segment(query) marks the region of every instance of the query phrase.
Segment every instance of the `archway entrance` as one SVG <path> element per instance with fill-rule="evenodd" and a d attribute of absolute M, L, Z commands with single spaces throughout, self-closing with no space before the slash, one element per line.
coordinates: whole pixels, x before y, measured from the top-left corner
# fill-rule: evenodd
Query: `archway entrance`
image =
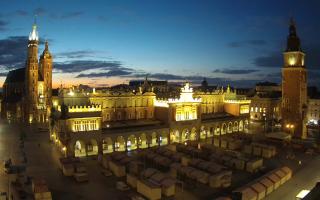
<path fill-rule="evenodd" d="M 75 157 L 82 157 L 86 156 L 86 146 L 84 142 L 80 140 L 78 140 L 75 142 L 74 149 Z"/>
<path fill-rule="evenodd" d="M 134 135 L 130 135 L 127 140 L 127 151 L 131 151 L 137 149 L 137 140 L 135 136 Z"/>
<path fill-rule="evenodd" d="M 124 151 L 126 150 L 125 139 L 124 140 L 123 136 L 118 136 L 115 142 L 115 151 Z"/>
<path fill-rule="evenodd" d="M 197 140 L 197 133 L 196 128 L 193 128 L 190 135 L 190 140 L 193 141 Z"/>
<path fill-rule="evenodd" d="M 102 145 L 103 150 L 103 154 L 110 153 L 114 152 L 113 151 L 113 146 L 112 139 L 109 137 L 108 137 L 104 139 Z"/>
<path fill-rule="evenodd" d="M 89 143 L 87 145 L 87 155 L 97 155 L 98 153 L 98 145 L 96 140 L 95 139 L 91 139 Z"/>
<path fill-rule="evenodd" d="M 139 148 L 144 149 L 144 148 L 148 148 L 148 143 L 147 138 L 145 133 L 142 133 L 139 137 Z"/>
<path fill-rule="evenodd" d="M 205 140 L 207 137 L 207 133 L 204 126 L 202 126 L 200 132 L 200 138 L 201 140 Z"/>
<path fill-rule="evenodd" d="M 180 141 L 180 134 L 178 130 L 176 130 L 170 133 L 170 142 L 173 143 L 177 142 L 178 144 Z"/>
<path fill-rule="evenodd" d="M 245 120 L 244 125 L 244 130 L 247 134 L 249 127 L 249 121 L 247 120 Z"/>
<path fill-rule="evenodd" d="M 235 121 L 233 127 L 233 132 L 238 132 L 238 128 L 239 126 L 237 121 Z"/>
<path fill-rule="evenodd" d="M 243 131 L 243 122 L 242 119 L 239 123 L 239 131 Z"/>
<path fill-rule="evenodd" d="M 232 130 L 233 126 L 232 122 L 229 122 L 228 125 L 227 131 L 228 133 L 232 133 Z"/>
<path fill-rule="evenodd" d="M 150 147 L 157 146 L 158 145 L 157 142 L 157 136 L 156 132 L 154 132 L 151 134 L 151 138 Z"/>
<path fill-rule="evenodd" d="M 227 125 L 225 123 L 222 125 L 221 134 L 222 135 L 223 135 L 227 133 Z"/>
<path fill-rule="evenodd" d="M 188 129 L 184 129 L 182 132 L 181 138 L 181 142 L 184 143 L 189 140 L 190 140 L 190 131 Z"/>
<path fill-rule="evenodd" d="M 165 145 L 169 144 L 168 143 L 168 137 L 166 133 L 164 132 L 163 131 L 160 135 L 159 140 L 160 146 Z"/>
<path fill-rule="evenodd" d="M 218 136 L 222 133 L 219 131 L 221 131 L 219 126 L 220 125 L 216 126 L 214 134 L 217 136 Z"/>

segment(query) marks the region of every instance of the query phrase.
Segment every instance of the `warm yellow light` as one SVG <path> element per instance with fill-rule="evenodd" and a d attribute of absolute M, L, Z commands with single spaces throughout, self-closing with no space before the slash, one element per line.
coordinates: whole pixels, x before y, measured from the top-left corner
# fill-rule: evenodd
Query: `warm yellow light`
<path fill-rule="evenodd" d="M 66 147 L 63 147 L 62 150 L 65 151 L 66 151 Z"/>
<path fill-rule="evenodd" d="M 59 104 L 58 103 L 57 101 L 54 101 L 53 104 L 55 107 Z"/>
<path fill-rule="evenodd" d="M 290 126 L 290 124 L 288 124 L 287 123 L 286 128 L 289 128 Z"/>
<path fill-rule="evenodd" d="M 291 66 L 295 65 L 296 61 L 297 60 L 293 57 L 290 57 L 288 60 L 289 65 Z"/>
<path fill-rule="evenodd" d="M 307 197 L 307 194 L 311 191 L 309 190 L 301 190 L 296 197 L 298 199 L 303 199 L 306 195 Z"/>
<path fill-rule="evenodd" d="M 290 125 L 290 128 L 294 128 L 294 125 Z"/>
<path fill-rule="evenodd" d="M 69 93 L 67 93 L 71 96 L 74 96 L 74 93 L 71 89 Z"/>
<path fill-rule="evenodd" d="M 58 140 L 58 139 L 56 139 L 55 141 L 57 144 Z"/>

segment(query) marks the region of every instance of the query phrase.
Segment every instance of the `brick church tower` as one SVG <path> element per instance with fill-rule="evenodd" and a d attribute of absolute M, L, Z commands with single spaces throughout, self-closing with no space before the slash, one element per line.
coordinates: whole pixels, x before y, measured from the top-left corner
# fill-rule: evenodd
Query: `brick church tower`
<path fill-rule="evenodd" d="M 282 126 L 284 131 L 292 134 L 292 136 L 300 138 L 305 138 L 307 133 L 306 130 L 306 122 L 307 100 L 307 71 L 305 67 L 305 53 L 301 50 L 300 40 L 296 32 L 296 28 L 295 24 L 293 20 L 291 20 L 289 30 L 289 35 L 287 39 L 287 48 L 283 54 L 284 58 L 284 64 L 282 70 Z"/>
<path fill-rule="evenodd" d="M 29 35 L 28 49 L 27 56 L 25 76 L 26 76 L 25 81 L 25 85 L 26 89 L 25 90 L 26 94 L 25 99 L 25 119 L 31 122 L 35 120 L 36 120 L 37 116 L 38 94 L 38 38 L 39 40 L 38 35 L 37 28 L 36 24 L 34 24 L 31 32 Z"/>
<path fill-rule="evenodd" d="M 49 53 L 48 43 L 46 40 L 45 44 L 45 48 L 43 52 L 40 57 L 40 62 L 39 71 L 43 78 L 43 94 L 44 104 L 47 110 L 47 114 L 51 112 L 52 96 L 52 56 L 50 52 Z"/>

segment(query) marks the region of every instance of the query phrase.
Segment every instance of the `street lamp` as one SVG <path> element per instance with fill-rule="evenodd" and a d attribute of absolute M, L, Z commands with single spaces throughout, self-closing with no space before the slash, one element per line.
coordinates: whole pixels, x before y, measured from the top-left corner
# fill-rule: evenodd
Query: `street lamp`
<path fill-rule="evenodd" d="M 294 133 L 294 128 L 295 128 L 294 124 L 286 124 L 286 127 L 289 131 L 290 132 Z"/>

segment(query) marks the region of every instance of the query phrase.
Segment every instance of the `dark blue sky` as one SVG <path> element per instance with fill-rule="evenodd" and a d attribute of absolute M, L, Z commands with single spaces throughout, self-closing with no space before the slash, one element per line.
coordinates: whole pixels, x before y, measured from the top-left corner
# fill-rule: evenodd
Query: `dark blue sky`
<path fill-rule="evenodd" d="M 303 1 L 293 0 L 289 1 L 263 0 L 256 1 L 248 0 L 235 1 L 231 0 L 217 1 L 161 0 L 143 0 L 114 1 L 104 0 L 98 1 L 92 0 L 46 1 L 35 0 L 22 1 L 2 0 L 0 15 L 0 68 L 1 82 L 5 80 L 5 75 L 8 70 L 23 66 L 25 60 L 27 38 L 33 22 L 34 14 L 37 14 L 38 29 L 41 40 L 49 40 L 49 47 L 54 57 L 55 66 L 54 83 L 75 84 L 83 83 L 99 86 L 122 83 L 132 79 L 143 78 L 147 73 L 151 79 L 179 81 L 188 80 L 198 84 L 205 76 L 211 84 L 225 84 L 230 83 L 238 87 L 251 86 L 256 82 L 266 80 L 279 82 L 282 63 L 282 52 L 285 47 L 289 20 L 292 15 L 296 22 L 303 49 L 307 53 L 306 61 L 309 72 L 309 84 L 314 85 L 320 85 L 319 75 L 320 59 L 320 16 L 319 11 L 320 1 L 314 0 Z"/>

